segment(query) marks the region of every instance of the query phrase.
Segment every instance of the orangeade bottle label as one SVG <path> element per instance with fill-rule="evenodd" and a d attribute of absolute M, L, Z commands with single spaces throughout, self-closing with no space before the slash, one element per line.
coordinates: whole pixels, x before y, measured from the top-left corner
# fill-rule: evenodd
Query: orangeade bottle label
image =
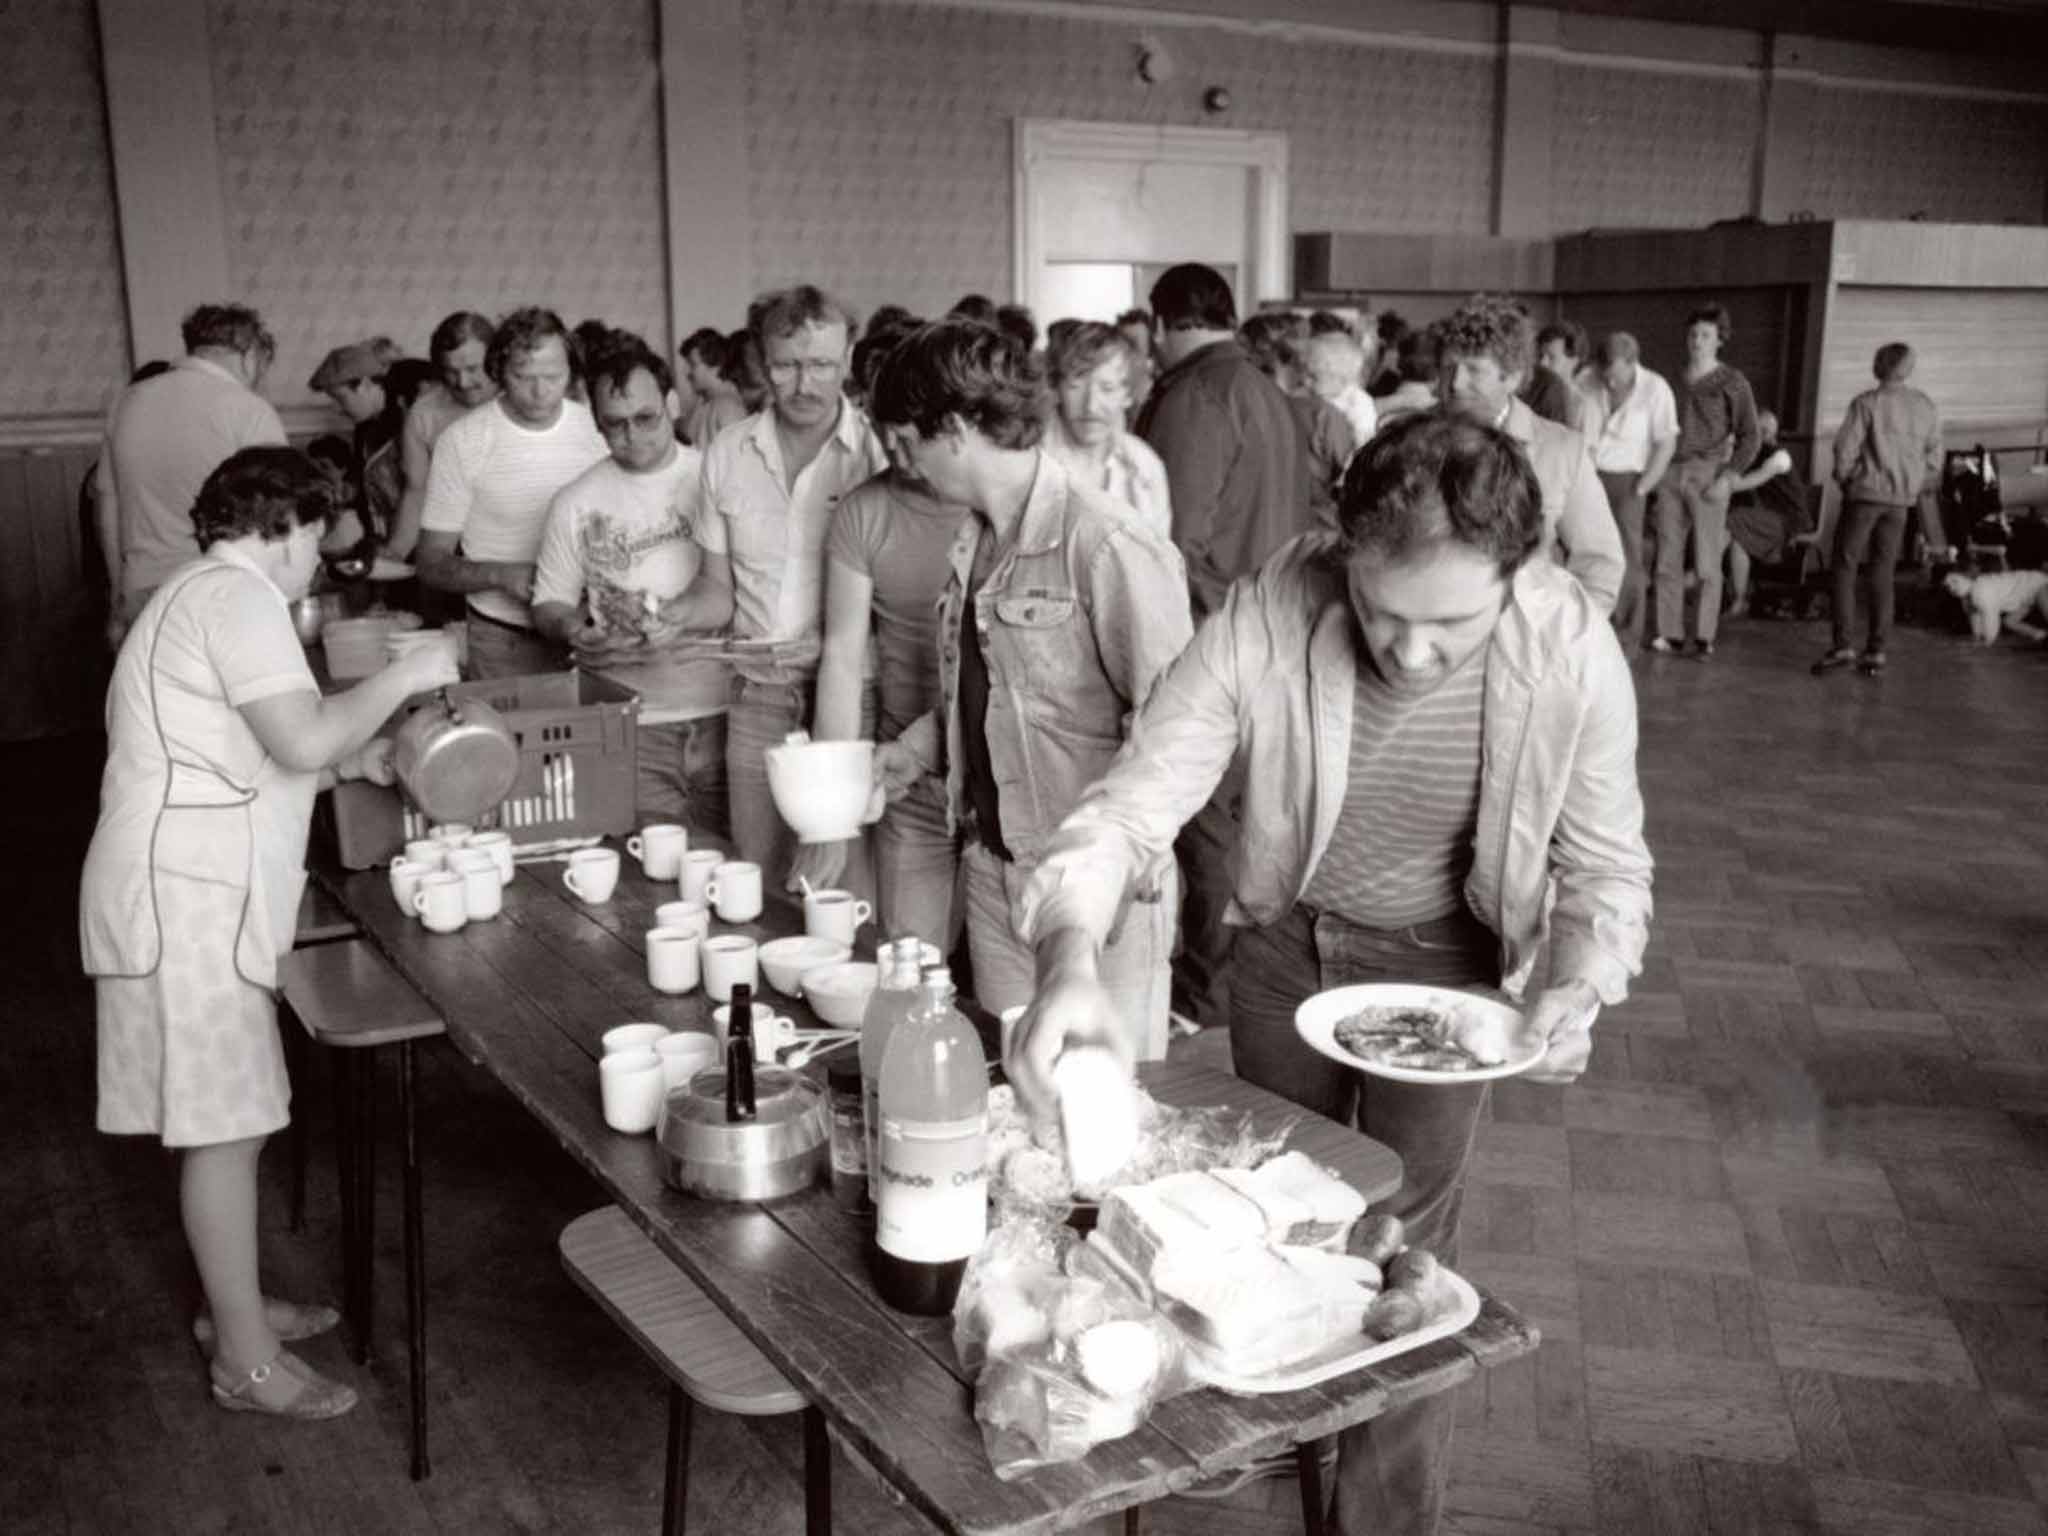
<path fill-rule="evenodd" d="M 878 1141 L 877 1239 L 882 1250 L 903 1261 L 945 1264 L 974 1255 L 987 1234 L 986 1116 L 979 1115 L 951 1122 L 906 1122 L 883 1116 Z"/>

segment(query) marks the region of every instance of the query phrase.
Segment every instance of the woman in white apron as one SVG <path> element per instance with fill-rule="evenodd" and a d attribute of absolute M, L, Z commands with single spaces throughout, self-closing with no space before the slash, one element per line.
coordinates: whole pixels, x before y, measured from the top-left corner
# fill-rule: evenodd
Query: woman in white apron
<path fill-rule="evenodd" d="M 98 1129 L 114 1134 L 152 1134 L 183 1153 L 180 1183 L 183 1222 L 207 1302 L 193 1332 L 211 1354 L 212 1393 L 223 1408 L 328 1418 L 354 1405 L 354 1391 L 322 1377 L 280 1345 L 333 1327 L 333 1310 L 265 1300 L 258 1284 L 256 1161 L 266 1136 L 287 1124 L 289 1092 L 273 1006 L 279 958 L 293 940 L 312 802 L 324 775 L 390 781 L 389 742 L 370 738 L 409 695 L 457 680 L 447 662 L 420 651 L 342 694 L 323 700 L 296 636 L 288 605 L 309 587 L 330 502 L 327 479 L 308 457 L 291 448 L 257 447 L 230 456 L 204 483 L 192 513 L 202 555 L 165 581 L 126 635 L 105 706 L 108 747 L 99 818 L 81 881 L 83 967 L 97 981 Z"/>

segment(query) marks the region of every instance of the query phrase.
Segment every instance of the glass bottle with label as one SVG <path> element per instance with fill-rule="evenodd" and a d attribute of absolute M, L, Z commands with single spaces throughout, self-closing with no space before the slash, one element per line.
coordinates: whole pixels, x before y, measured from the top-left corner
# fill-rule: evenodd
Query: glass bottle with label
<path fill-rule="evenodd" d="M 940 1316 L 952 1308 L 968 1260 L 978 1251 L 987 1233 L 987 1067 L 980 1039 L 972 1024 L 952 1006 L 954 991 L 945 967 L 925 971 L 914 1013 L 892 1034 L 883 1058 L 878 1094 L 879 1107 L 876 1283 L 884 1300 L 900 1311 Z"/>
<path fill-rule="evenodd" d="M 865 1158 L 863 1165 L 870 1205 L 879 1202 L 879 1176 L 876 1149 L 879 1121 L 877 1094 L 884 1053 L 892 1035 L 917 1006 L 922 945 L 916 938 L 901 938 L 883 945 L 878 953 L 878 984 L 863 1015 L 858 1050 L 861 1080 Z"/>

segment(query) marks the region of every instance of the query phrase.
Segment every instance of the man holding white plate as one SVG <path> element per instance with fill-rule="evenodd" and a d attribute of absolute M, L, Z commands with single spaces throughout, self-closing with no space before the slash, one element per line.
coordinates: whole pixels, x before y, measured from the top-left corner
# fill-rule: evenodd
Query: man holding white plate
<path fill-rule="evenodd" d="M 1031 1103 L 1048 1104 L 1051 1065 L 1071 1043 L 1102 1043 L 1129 1059 L 1132 1033 L 1097 979 L 1098 954 L 1130 891 L 1171 857 L 1174 838 L 1241 753 L 1247 788 L 1234 873 L 1231 1044 L 1238 1074 L 1390 1144 L 1404 1159 L 1404 1186 L 1383 1208 L 1403 1219 L 1410 1242 L 1454 1263 L 1465 1168 L 1488 1090 L 1485 1082 L 1414 1084 L 1365 1075 L 1311 1049 L 1295 1031 L 1294 1010 L 1314 993 L 1363 982 L 1400 982 L 1521 993 L 1547 936 L 1550 984 L 1529 1002 L 1523 1027 L 1529 1050 L 1548 1042 L 1530 1077 L 1563 1084 L 1585 1069 L 1597 1008 L 1623 1000 L 1646 943 L 1651 877 L 1635 769 L 1636 707 L 1627 664 L 1601 608 L 1566 571 L 1543 558 L 1542 491 L 1525 455 L 1507 434 L 1478 422 L 1432 412 L 1396 423 L 1361 451 L 1345 478 L 1337 533 L 1305 534 L 1240 581 L 1151 693 L 1122 754 L 1050 839 L 1022 899 L 1021 936 L 1035 945 L 1039 991 L 1008 1053 L 1009 1076 Z M 1342 1435 L 1334 1526 L 1348 1535 L 1432 1532 L 1440 1516 L 1455 1402 L 1438 1394 Z"/>

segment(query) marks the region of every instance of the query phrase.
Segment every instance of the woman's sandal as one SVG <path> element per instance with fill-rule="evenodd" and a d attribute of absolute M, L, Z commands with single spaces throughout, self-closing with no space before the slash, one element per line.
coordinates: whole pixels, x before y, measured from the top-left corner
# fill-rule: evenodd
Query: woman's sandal
<path fill-rule="evenodd" d="M 350 1412 L 359 1399 L 353 1387 L 328 1379 L 289 1352 L 281 1349 L 272 1360 L 245 1373 L 229 1373 L 217 1360 L 209 1364 L 213 1402 L 227 1411 L 256 1413 L 299 1420 L 325 1420 Z M 275 1381 L 298 1389 L 288 1398 L 270 1401 L 259 1395 Z"/>
<path fill-rule="evenodd" d="M 301 1304 L 265 1298 L 266 1317 L 279 1341 L 286 1344 L 300 1342 L 319 1336 L 335 1328 L 341 1322 L 341 1314 L 332 1307 L 316 1304 Z M 217 1345 L 217 1330 L 209 1314 L 201 1312 L 193 1319 L 192 1332 L 195 1341 L 202 1351 L 210 1355 Z"/>

